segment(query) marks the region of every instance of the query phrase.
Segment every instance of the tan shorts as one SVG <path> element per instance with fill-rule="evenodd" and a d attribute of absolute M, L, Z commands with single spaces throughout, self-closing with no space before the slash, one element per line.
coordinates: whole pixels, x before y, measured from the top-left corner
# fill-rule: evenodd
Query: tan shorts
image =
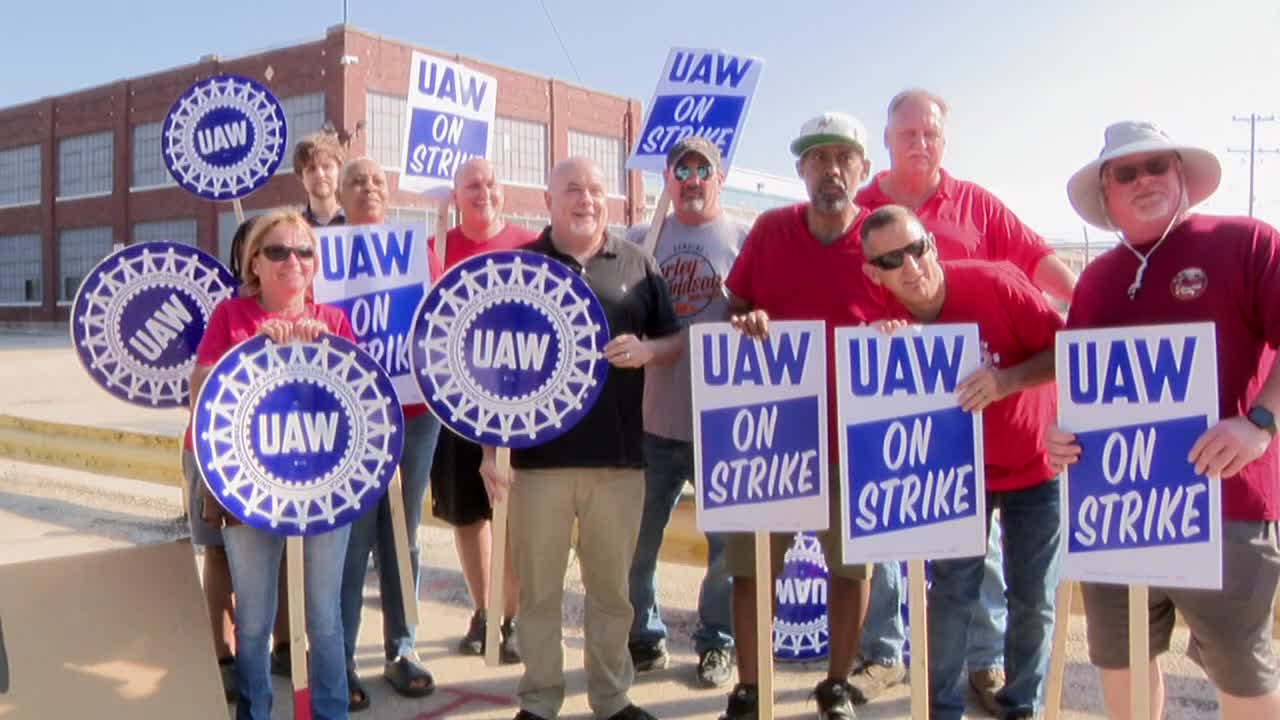
<path fill-rule="evenodd" d="M 832 465 L 829 476 L 829 524 L 827 530 L 815 533 L 821 546 L 830 575 L 856 580 L 868 578 L 870 566 L 864 563 L 849 565 L 843 563 L 841 531 L 840 500 L 841 495 L 838 468 Z M 737 577 L 755 577 L 755 566 L 754 535 L 750 533 L 726 533 L 726 565 L 729 575 Z M 793 541 L 794 533 L 770 533 L 772 575 L 776 577 L 780 575 L 783 567 L 785 553 Z"/>
<path fill-rule="evenodd" d="M 1223 589 L 1219 591 L 1151 587 L 1149 594 L 1150 652 L 1153 658 L 1168 650 L 1177 609 L 1192 632 L 1187 655 L 1201 667 L 1220 690 L 1236 697 L 1254 697 L 1274 692 L 1280 685 L 1280 675 L 1272 645 L 1273 612 L 1277 585 L 1280 580 L 1280 549 L 1275 522 L 1225 522 L 1223 528 Z M 1104 670 L 1128 668 L 1128 595 L 1127 586 L 1083 583 L 1082 590 L 1085 605 L 1090 661 Z"/>

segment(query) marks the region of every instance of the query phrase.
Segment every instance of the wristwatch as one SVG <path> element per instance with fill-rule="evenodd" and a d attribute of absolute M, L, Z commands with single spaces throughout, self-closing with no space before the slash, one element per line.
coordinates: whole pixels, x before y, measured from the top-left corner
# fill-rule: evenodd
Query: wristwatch
<path fill-rule="evenodd" d="M 1277 426 L 1275 416 L 1271 411 L 1266 408 L 1259 405 L 1255 405 L 1248 410 L 1246 417 L 1250 422 L 1259 428 L 1265 430 L 1270 436 L 1274 437 L 1277 432 Z"/>

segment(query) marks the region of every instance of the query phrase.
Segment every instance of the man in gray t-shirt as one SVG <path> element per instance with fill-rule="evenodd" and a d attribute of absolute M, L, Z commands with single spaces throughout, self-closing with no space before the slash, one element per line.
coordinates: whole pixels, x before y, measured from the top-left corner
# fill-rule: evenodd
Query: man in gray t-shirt
<path fill-rule="evenodd" d="M 677 315 L 685 325 L 686 347 L 677 363 L 669 366 L 646 365 L 643 407 L 646 492 L 639 536 L 630 571 L 630 599 L 635 612 L 628 645 L 637 672 L 665 668 L 669 661 L 665 639 L 667 634 L 656 600 L 656 560 L 666 526 L 686 483 L 693 480 L 691 386 L 686 327 L 691 323 L 728 320 L 728 297 L 723 283 L 741 248 L 748 229 L 725 215 L 718 202 L 723 179 L 720 151 L 712 142 L 697 136 L 679 141 L 668 154 L 664 180 L 674 211 L 663 222 L 653 253 L 666 280 Z M 730 615 L 730 580 L 724 562 L 724 536 L 708 534 L 708 568 L 699 595 L 699 623 L 693 639 L 699 657 L 697 676 L 704 685 L 715 687 L 726 685 L 732 676 L 732 641 Z M 630 240 L 643 244 L 650 226 L 638 224 L 627 232 Z"/>

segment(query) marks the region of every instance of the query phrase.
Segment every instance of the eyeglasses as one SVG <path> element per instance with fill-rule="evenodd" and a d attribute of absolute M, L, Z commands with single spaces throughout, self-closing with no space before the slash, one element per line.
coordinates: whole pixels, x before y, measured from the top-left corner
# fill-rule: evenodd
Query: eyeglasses
<path fill-rule="evenodd" d="M 1136 181 L 1143 172 L 1154 177 L 1158 177 L 1169 171 L 1173 159 L 1168 155 L 1161 155 L 1149 158 L 1145 162 L 1123 165 L 1113 165 L 1108 168 L 1113 180 L 1118 184 L 1124 185 Z"/>
<path fill-rule="evenodd" d="M 869 263 L 884 270 L 895 270 L 902 267 L 908 254 L 917 260 L 933 248 L 933 234 L 927 234 L 917 240 L 900 248 L 869 259 Z"/>
<path fill-rule="evenodd" d="M 712 173 L 712 167 L 708 164 L 701 164 L 697 166 L 696 171 L 691 169 L 685 165 L 678 165 L 671 171 L 676 180 L 682 183 L 687 181 L 695 171 L 698 178 L 703 181 L 708 180 Z"/>
<path fill-rule="evenodd" d="M 273 262 L 282 262 L 287 260 L 290 255 L 295 255 L 300 261 L 311 260 L 315 255 L 315 250 L 310 247 L 293 247 L 281 245 L 269 245 L 261 248 L 260 253 L 269 260 Z"/>

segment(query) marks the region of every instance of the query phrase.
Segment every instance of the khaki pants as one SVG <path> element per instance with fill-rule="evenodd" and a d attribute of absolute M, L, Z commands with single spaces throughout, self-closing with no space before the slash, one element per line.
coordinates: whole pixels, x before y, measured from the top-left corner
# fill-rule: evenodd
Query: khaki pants
<path fill-rule="evenodd" d="M 546 470 L 517 470 L 510 494 L 509 536 L 520 590 L 520 646 L 526 670 L 518 686 L 521 708 L 545 718 L 557 718 L 565 696 L 562 636 L 562 601 L 574 518 L 579 526 L 578 555 L 585 592 L 585 666 L 590 706 L 597 717 L 606 718 L 627 707 L 634 671 L 627 644 L 633 613 L 628 597 L 628 573 L 638 535 L 644 496 L 643 473 L 639 470 L 603 468 L 567 468 Z"/>

